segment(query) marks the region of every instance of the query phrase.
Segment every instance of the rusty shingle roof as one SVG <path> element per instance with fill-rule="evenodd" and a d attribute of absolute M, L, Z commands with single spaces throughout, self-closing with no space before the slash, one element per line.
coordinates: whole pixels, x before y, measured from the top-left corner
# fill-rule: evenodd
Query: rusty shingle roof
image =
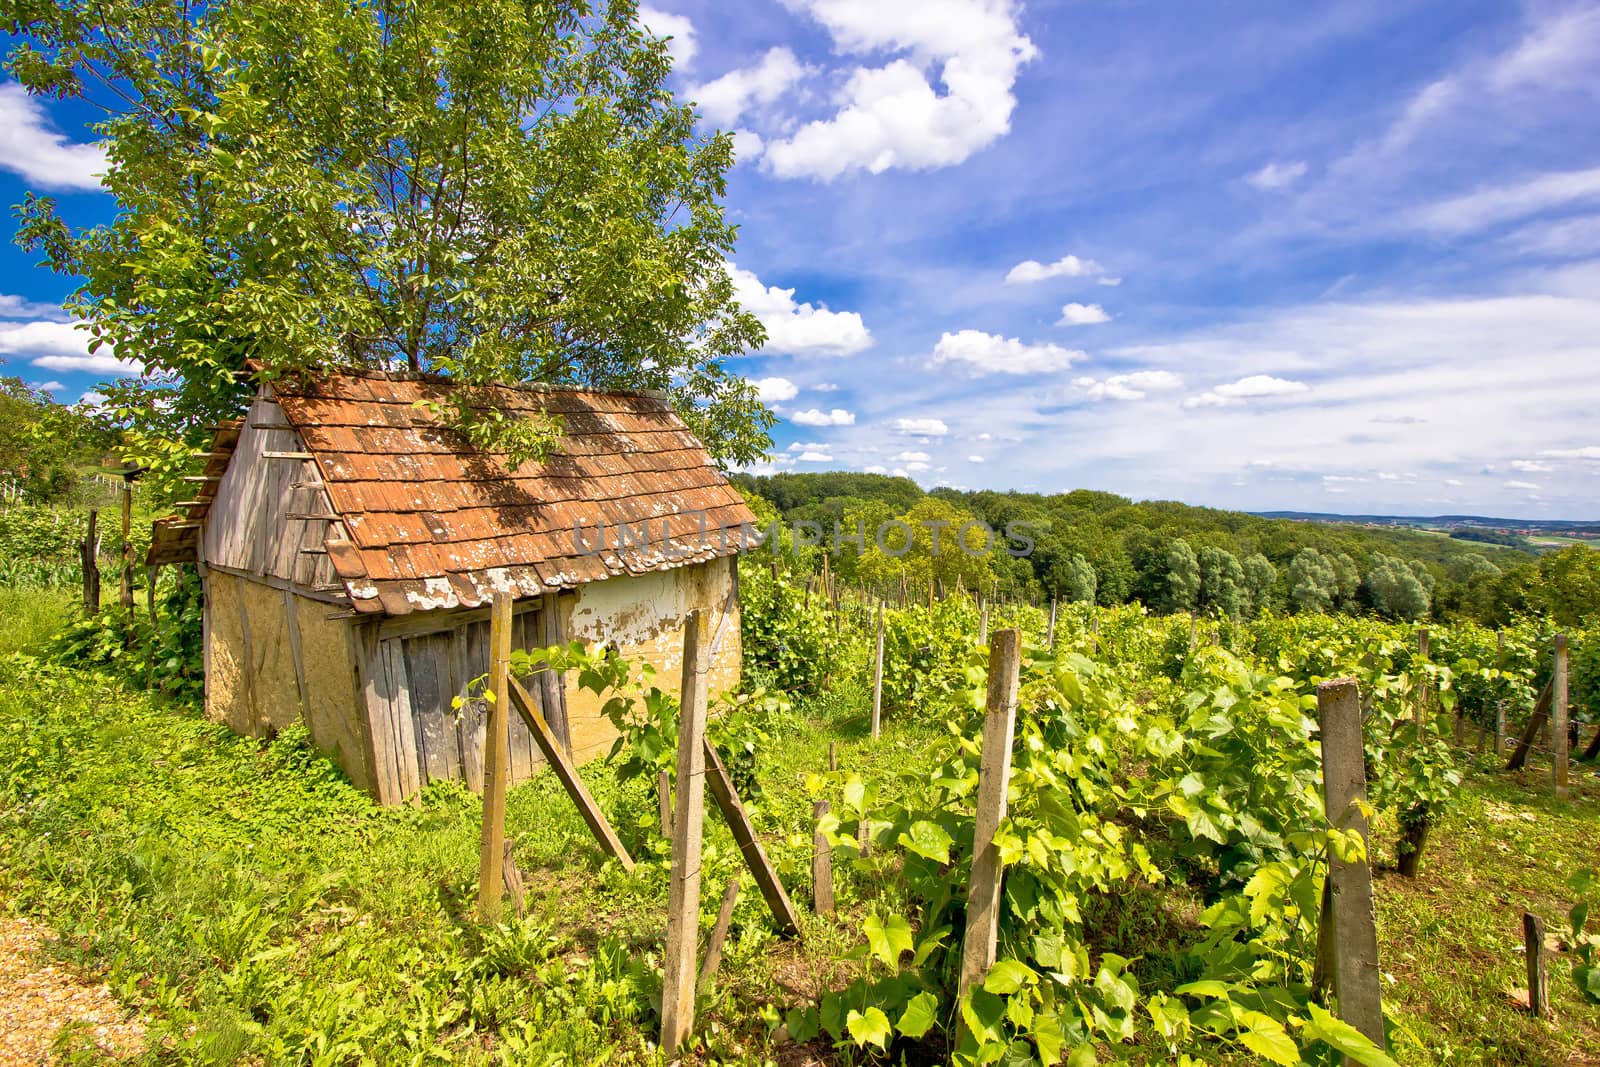
<path fill-rule="evenodd" d="M 354 373 L 275 383 L 271 394 L 315 461 L 334 511 L 350 537 L 326 542 L 329 560 L 357 610 L 391 614 L 485 604 L 497 588 L 533 595 L 620 575 L 666 570 L 738 552 L 756 523 L 752 514 L 662 394 L 541 387 L 486 387 L 475 401 L 510 412 L 557 414 L 565 430 L 552 456 L 508 470 L 505 456 L 480 453 L 419 402 L 444 400 L 453 386 L 436 377 Z M 198 522 L 205 510 L 197 507 L 182 522 Z"/>

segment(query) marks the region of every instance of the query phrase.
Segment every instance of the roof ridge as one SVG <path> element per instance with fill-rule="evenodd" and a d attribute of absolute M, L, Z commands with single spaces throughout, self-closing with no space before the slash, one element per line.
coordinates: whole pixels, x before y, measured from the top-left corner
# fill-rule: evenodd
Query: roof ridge
<path fill-rule="evenodd" d="M 634 396 L 671 402 L 672 396 L 667 390 L 638 387 L 620 388 L 606 388 L 576 384 L 533 382 L 514 383 L 510 382 L 465 383 L 448 375 L 429 371 L 403 371 L 351 366 L 343 366 L 315 371 L 293 371 L 276 380 L 274 385 L 287 379 L 300 378 L 309 381 L 324 381 L 336 378 L 348 378 L 400 382 L 422 382 L 454 387 L 465 384 L 533 393 L 577 393 L 613 396 Z"/>

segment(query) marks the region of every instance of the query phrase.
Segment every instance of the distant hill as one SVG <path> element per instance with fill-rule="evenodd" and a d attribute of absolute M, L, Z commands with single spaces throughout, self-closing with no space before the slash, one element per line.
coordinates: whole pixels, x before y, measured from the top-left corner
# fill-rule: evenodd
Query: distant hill
<path fill-rule="evenodd" d="M 1448 531 L 1462 528 L 1600 538 L 1600 520 L 1557 520 L 1526 518 L 1510 518 L 1468 515 L 1411 516 L 1344 514 L 1292 511 L 1266 511 L 1252 513 L 1264 518 L 1343 524 L 1377 525 L 1429 529 Z"/>

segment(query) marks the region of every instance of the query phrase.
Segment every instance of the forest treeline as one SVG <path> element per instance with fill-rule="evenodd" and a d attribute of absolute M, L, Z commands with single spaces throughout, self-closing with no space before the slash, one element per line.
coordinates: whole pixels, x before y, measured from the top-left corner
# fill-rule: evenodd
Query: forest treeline
<path fill-rule="evenodd" d="M 1600 613 L 1600 553 L 1580 545 L 1544 556 L 1510 547 L 1405 529 L 1276 519 L 1167 501 L 1137 501 L 1093 489 L 1054 494 L 938 489 L 926 492 L 908 478 L 846 472 L 734 475 L 734 481 L 767 517 L 780 517 L 787 523 L 816 523 L 830 552 L 830 568 L 845 579 L 884 588 L 905 581 L 920 588 L 932 579 L 986 589 L 996 582 L 1019 595 L 1112 605 L 1139 602 L 1156 611 L 1196 611 L 1243 618 L 1267 611 L 1340 611 L 1401 619 L 1468 618 L 1499 626 L 1522 614 L 1544 614 L 1571 626 Z M 984 554 L 975 521 L 996 531 L 1023 527 L 1034 544 L 1025 555 L 1009 555 L 1001 542 Z M 906 524 L 912 536 L 893 526 L 881 546 L 874 534 L 892 519 Z M 807 525 L 800 538 L 802 554 L 822 551 L 805 545 Z M 853 537 L 862 528 L 867 535 L 858 546 Z M 965 545 L 957 537 L 965 526 L 969 531 Z"/>

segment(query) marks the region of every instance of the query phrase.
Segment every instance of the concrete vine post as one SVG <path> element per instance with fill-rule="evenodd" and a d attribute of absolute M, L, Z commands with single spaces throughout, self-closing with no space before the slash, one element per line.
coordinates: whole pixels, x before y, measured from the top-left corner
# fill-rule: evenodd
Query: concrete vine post
<path fill-rule="evenodd" d="M 1019 630 L 1013 628 L 996 631 L 991 642 L 985 717 L 983 731 L 974 836 L 974 848 L 967 903 L 967 921 L 959 978 L 959 995 L 964 999 L 974 986 L 980 985 L 996 958 L 1002 884 L 1002 865 L 994 837 L 1006 814 L 1019 686 L 1021 647 Z"/>
<path fill-rule="evenodd" d="M 1553 782 L 1557 796 L 1565 800 L 1570 797 L 1569 776 L 1568 670 L 1568 640 L 1565 632 L 1555 636 L 1554 664 L 1553 668 L 1551 712 L 1552 728 L 1551 733 L 1553 765 Z"/>

